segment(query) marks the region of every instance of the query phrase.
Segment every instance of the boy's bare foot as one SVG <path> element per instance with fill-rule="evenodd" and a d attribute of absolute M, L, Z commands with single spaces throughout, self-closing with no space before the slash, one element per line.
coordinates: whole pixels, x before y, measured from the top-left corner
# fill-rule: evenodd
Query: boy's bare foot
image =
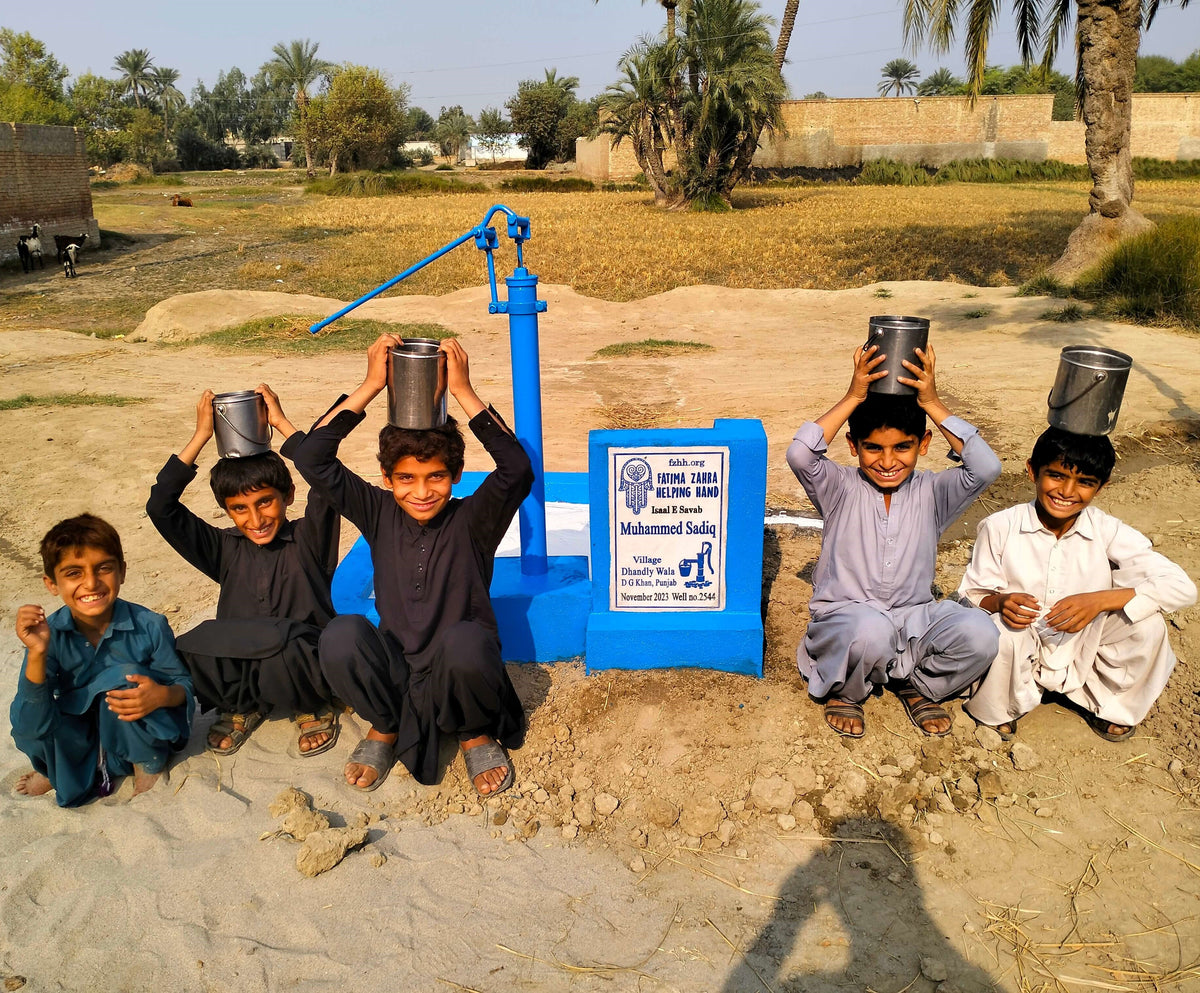
<path fill-rule="evenodd" d="M 862 737 L 865 731 L 864 711 L 861 703 L 835 698 L 829 698 L 824 705 L 824 716 L 828 725 L 839 734 L 850 737 Z"/>
<path fill-rule="evenodd" d="M 382 776 L 386 776 L 390 768 L 382 769 L 360 762 L 351 761 L 347 763 L 344 769 L 344 773 L 347 784 L 362 790 L 368 790 Z M 385 734 L 377 731 L 373 726 L 366 735 L 365 741 L 375 741 L 390 745 L 395 743 L 398 733 Z"/>
<path fill-rule="evenodd" d="M 505 762 L 473 775 L 472 781 L 475 789 L 482 796 L 487 796 L 500 790 L 503 785 L 510 775 L 511 767 Z M 486 735 L 482 735 L 460 742 L 460 746 L 464 754 L 464 761 L 468 752 L 478 747 L 490 744 L 498 747 L 494 739 Z M 469 772 L 472 763 L 467 763 Z"/>
<path fill-rule="evenodd" d="M 17 793 L 31 797 L 44 795 L 52 789 L 52 785 L 49 779 L 41 773 L 32 770 L 20 776 L 15 787 Z"/>
<path fill-rule="evenodd" d="M 138 795 L 151 789 L 161 777 L 163 773 L 148 773 L 141 766 L 134 764 L 134 788 L 133 795 Z"/>
<path fill-rule="evenodd" d="M 911 683 L 903 682 L 895 685 L 895 691 L 911 721 L 917 728 L 927 735 L 934 736 L 944 736 L 950 732 L 952 723 L 950 715 L 938 704 L 921 694 Z"/>

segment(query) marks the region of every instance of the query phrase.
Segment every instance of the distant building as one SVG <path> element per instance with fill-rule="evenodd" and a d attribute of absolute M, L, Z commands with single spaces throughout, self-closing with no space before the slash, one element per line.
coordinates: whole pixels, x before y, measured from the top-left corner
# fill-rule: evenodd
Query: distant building
<path fill-rule="evenodd" d="M 461 165 L 472 166 L 482 163 L 497 162 L 523 162 L 527 160 L 528 152 L 518 144 L 523 135 L 514 133 L 504 136 L 502 143 L 494 149 L 484 146 L 477 135 L 472 135 L 460 149 L 458 161 Z"/>

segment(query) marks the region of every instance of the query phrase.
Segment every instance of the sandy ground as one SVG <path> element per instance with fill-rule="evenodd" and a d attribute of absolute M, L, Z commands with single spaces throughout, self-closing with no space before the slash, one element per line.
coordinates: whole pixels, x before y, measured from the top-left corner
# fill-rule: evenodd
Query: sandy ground
<path fill-rule="evenodd" d="M 766 530 L 766 679 L 691 671 L 584 675 L 581 663 L 512 667 L 532 724 L 526 746 L 515 754 L 519 788 L 485 806 L 474 802 L 460 760 L 448 754 L 442 782 L 424 789 L 398 769 L 377 793 L 362 796 L 340 785 L 340 766 L 363 730 L 350 715 L 333 753 L 301 761 L 286 721 L 267 723 L 236 756 L 217 762 L 203 750 L 206 714 L 167 782 L 130 801 L 129 790 L 72 812 L 10 791 L 26 764 L 6 735 L 0 746 L 0 980 L 33 990 L 691 990 L 1127 990 L 1200 988 L 1200 832 L 1195 810 L 1200 792 L 1200 610 L 1186 611 L 1171 622 L 1180 664 L 1162 701 L 1131 743 L 1109 745 L 1059 705 L 1045 705 L 1020 725 L 1028 756 L 980 739 L 955 704 L 955 733 L 938 741 L 921 738 L 891 697 L 870 702 L 868 736 L 855 743 L 829 735 L 794 670 L 820 538 L 787 525 Z M 1006 474 L 944 539 L 937 582 L 956 585 L 979 517 L 1029 495 L 1021 475 L 1062 345 L 1097 342 L 1136 356 L 1118 433 L 1118 476 L 1098 502 L 1147 533 L 1194 577 L 1200 570 L 1200 340 L 1171 332 L 1087 320 L 1070 326 L 1039 319 L 1055 301 L 948 284 L 890 283 L 888 300 L 871 288 L 836 292 L 689 288 L 626 304 L 607 303 L 547 285 L 541 342 L 548 470 L 584 470 L 587 431 L 612 421 L 708 426 L 717 417 L 761 417 L 770 441 L 768 504 L 810 510 L 782 458 L 795 427 L 839 397 L 849 379 L 849 357 L 874 312 L 930 316 L 943 393 L 953 409 L 978 424 L 1003 458 Z M 147 398 L 127 407 L 28 408 L 0 413 L 0 574 L 5 618 L 22 602 L 52 603 L 41 588 L 36 542 L 53 521 L 89 508 L 119 527 L 131 568 L 124 596 L 166 613 L 178 632 L 213 613 L 217 589 L 177 559 L 141 511 L 156 469 L 189 438 L 197 394 L 271 383 L 296 423 L 308 422 L 363 373 L 360 355 L 254 355 L 161 344 L 260 315 L 333 310 L 335 301 L 233 290 L 177 296 L 160 303 L 125 342 L 29 327 L 0 333 L 1 397 L 82 390 Z M 370 303 L 363 317 L 443 323 L 463 336 L 480 394 L 510 408 L 506 322 L 487 315 L 483 289 L 438 298 L 402 297 Z M 330 872 L 306 879 L 268 806 L 282 789 L 300 788 L 335 826 L 365 824 L 367 841 Z M 599 346 L 650 337 L 700 340 L 715 349 L 668 358 L 592 360 Z M 370 477 L 378 408 L 342 448 L 348 464 Z M 0 705 L 10 701 L 21 656 L 8 625 L 0 635 Z M 218 522 L 207 487 L 194 485 L 189 505 Z M 487 464 L 473 445 L 467 468 Z M 926 464 L 944 465 L 936 443 Z"/>

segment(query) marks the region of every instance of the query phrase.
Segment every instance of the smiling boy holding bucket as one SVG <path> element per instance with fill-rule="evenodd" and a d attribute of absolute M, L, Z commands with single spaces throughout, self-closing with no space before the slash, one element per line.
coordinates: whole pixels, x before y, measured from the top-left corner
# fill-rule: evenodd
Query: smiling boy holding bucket
<path fill-rule="evenodd" d="M 1011 740 L 1020 717 L 1041 703 L 1043 692 L 1058 692 L 1081 709 L 1091 729 L 1109 741 L 1127 740 L 1165 687 L 1175 662 L 1162 615 L 1196 601 L 1196 587 L 1183 570 L 1155 551 L 1144 535 L 1090 504 L 1108 482 L 1117 456 L 1107 435 L 1114 427 L 1132 359 L 1106 348 L 1065 347 L 1050 404 L 1050 427 L 1037 439 L 1025 469 L 1034 487 L 1034 501 L 995 513 L 980 522 L 970 564 L 960 584 L 960 593 L 992 614 L 1000 636 L 998 655 L 965 707 L 974 719 Z"/>

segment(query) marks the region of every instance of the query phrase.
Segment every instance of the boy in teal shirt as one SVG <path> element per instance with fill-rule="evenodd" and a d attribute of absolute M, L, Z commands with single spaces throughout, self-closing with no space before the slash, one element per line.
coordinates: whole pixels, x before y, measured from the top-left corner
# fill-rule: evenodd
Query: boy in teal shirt
<path fill-rule="evenodd" d="M 14 743 L 32 761 L 33 769 L 18 781 L 17 792 L 34 797 L 54 789 L 59 806 L 74 806 L 111 791 L 112 777 L 134 774 L 136 794 L 151 788 L 165 768 L 171 751 L 187 743 L 194 706 L 191 680 L 174 649 L 174 636 L 164 616 L 118 598 L 126 569 L 119 537 L 110 524 L 88 513 L 58 523 L 41 541 L 45 588 L 64 599 L 64 607 L 47 616 L 41 606 L 25 605 L 18 609 L 16 631 L 27 650 L 10 713 Z"/>

